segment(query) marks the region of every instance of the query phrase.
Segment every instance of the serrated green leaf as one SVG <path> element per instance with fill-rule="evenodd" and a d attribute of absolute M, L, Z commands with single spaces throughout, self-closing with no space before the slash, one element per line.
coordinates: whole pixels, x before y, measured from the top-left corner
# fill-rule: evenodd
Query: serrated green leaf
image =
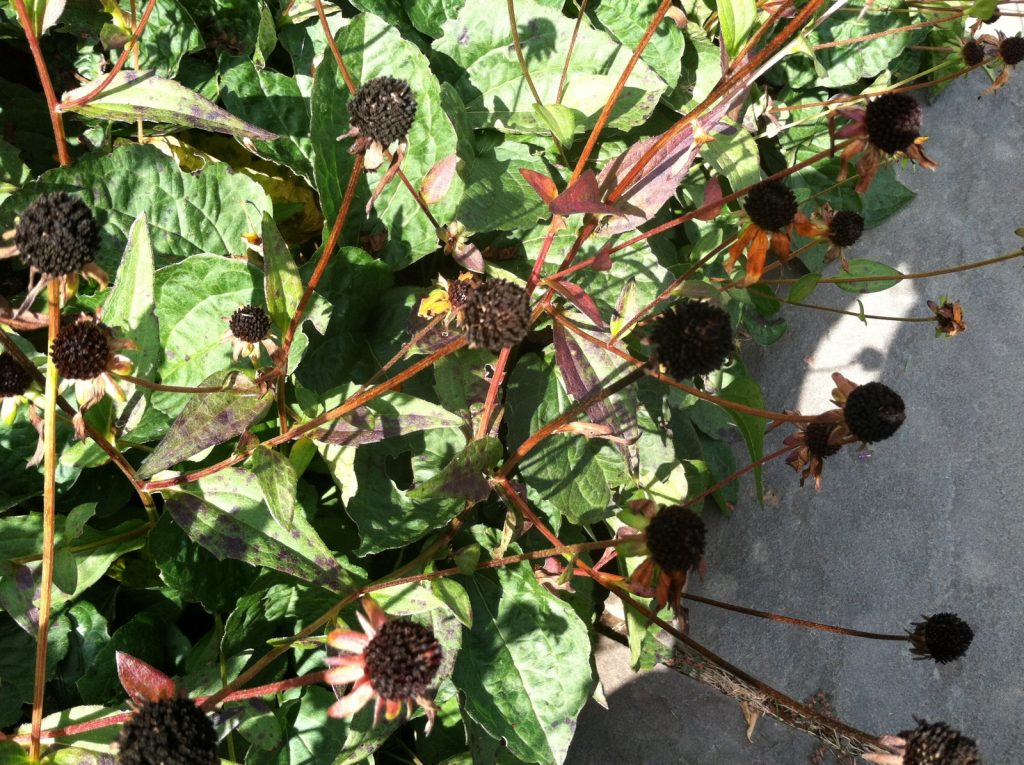
<path fill-rule="evenodd" d="M 99 119 L 127 122 L 143 121 L 165 123 L 232 135 L 237 137 L 270 141 L 279 138 L 276 134 L 236 117 L 204 97 L 173 80 L 166 79 L 150 71 L 121 70 L 100 94 L 84 104 L 77 104 L 73 101 L 91 92 L 99 83 L 91 82 L 64 94 L 64 98 L 57 111 L 76 113 Z"/>
<path fill-rule="evenodd" d="M 589 657 L 591 648 L 587 629 L 572 608 L 539 586 L 529 565 L 521 564 L 479 573 L 463 580 L 470 598 L 475 617 L 456 662 L 453 681 L 465 695 L 466 712 L 494 738 L 505 739 L 511 752 L 524 761 L 540 763 L 560 763 L 566 758 L 575 720 L 594 686 Z"/>

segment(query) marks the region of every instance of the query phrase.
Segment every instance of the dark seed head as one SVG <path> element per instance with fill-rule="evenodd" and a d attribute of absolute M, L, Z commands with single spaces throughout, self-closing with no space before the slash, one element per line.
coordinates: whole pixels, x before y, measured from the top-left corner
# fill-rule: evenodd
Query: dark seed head
<path fill-rule="evenodd" d="M 685 300 L 663 312 L 656 321 L 650 338 L 656 349 L 657 359 L 665 365 L 672 377 L 680 381 L 709 373 L 721 367 L 734 349 L 732 327 L 727 313 L 720 307 L 711 303 L 689 300 Z"/>
<path fill-rule="evenodd" d="M 476 280 L 470 280 L 454 279 L 448 283 L 448 298 L 452 309 L 457 311 L 462 309 L 466 304 L 471 292 L 476 288 L 477 284 Z"/>
<path fill-rule="evenodd" d="M 862 234 L 864 226 L 864 218 L 856 212 L 843 210 L 835 213 L 830 223 L 828 236 L 831 242 L 838 247 L 849 247 L 856 243 Z"/>
<path fill-rule="evenodd" d="M 905 407 L 902 398 L 890 388 L 878 382 L 872 382 L 857 387 L 849 394 L 844 409 L 844 415 L 847 426 L 851 433 L 863 442 L 868 443 L 884 440 L 892 436 L 898 429 L 905 419 Z"/>
<path fill-rule="evenodd" d="M 686 572 L 698 565 L 704 553 L 706 532 L 705 524 L 699 516 L 691 510 L 680 506 L 675 505 L 662 508 L 647 527 L 647 546 L 654 560 L 664 572 Z"/>
<path fill-rule="evenodd" d="M 3 353 L 0 357 L 0 398 L 4 398 L 21 395 L 25 393 L 32 381 L 31 375 L 24 368 L 11 354 Z"/>
<path fill-rule="evenodd" d="M 387 76 L 370 80 L 359 87 L 349 104 L 350 123 L 359 129 L 360 133 L 376 141 L 385 148 L 394 142 L 405 138 L 412 124 L 416 111 L 417 103 L 409 85 L 406 81 Z"/>
<path fill-rule="evenodd" d="M 962 48 L 962 55 L 963 59 L 967 65 L 972 66 L 982 63 L 985 57 L 985 53 L 984 48 L 977 40 L 971 39 L 964 44 Z"/>
<path fill-rule="evenodd" d="M 56 192 L 39 196 L 20 214 L 16 229 L 16 244 L 23 262 L 41 272 L 51 276 L 63 276 L 78 271 L 88 263 L 93 261 L 99 246 L 99 228 L 89 208 L 79 199 L 63 192 Z"/>
<path fill-rule="evenodd" d="M 517 345 L 526 336 L 530 325 L 530 310 L 528 294 L 524 289 L 513 283 L 499 279 L 491 279 L 470 291 L 464 305 L 464 312 L 468 342 L 471 347 L 483 348 L 496 352 L 505 347 Z"/>
<path fill-rule="evenodd" d="M 914 731 L 904 732 L 899 735 L 908 741 L 903 761 L 904 765 L 980 765 L 981 758 L 974 740 L 963 735 L 942 722 L 931 724 L 919 719 L 918 726 Z"/>
<path fill-rule="evenodd" d="M 866 126 L 870 142 L 879 149 L 889 154 L 907 150 L 919 137 L 922 120 L 921 107 L 913 97 L 903 94 L 890 93 L 870 101 L 866 109 Z"/>
<path fill-rule="evenodd" d="M 120 765 L 218 765 L 216 730 L 209 718 L 190 699 L 164 699 L 142 705 L 122 727 L 118 740 L 120 752 L 118 760 Z"/>
<path fill-rule="evenodd" d="M 779 231 L 791 223 L 796 215 L 798 208 L 794 193 L 779 181 L 765 181 L 756 186 L 751 190 L 746 199 L 745 210 L 755 224 L 761 228 L 770 231 Z"/>
<path fill-rule="evenodd" d="M 1000 43 L 1000 55 L 1006 65 L 1013 66 L 1024 60 L 1024 38 L 1020 34 L 1015 36 L 1006 38 Z"/>
<path fill-rule="evenodd" d="M 386 622 L 370 642 L 364 651 L 365 671 L 374 689 L 383 699 L 398 700 L 413 699 L 424 694 L 438 672 L 442 659 L 441 647 L 430 628 L 402 618 Z"/>
<path fill-rule="evenodd" d="M 110 330 L 100 322 L 91 320 L 77 322 L 63 326 L 52 344 L 51 355 L 53 362 L 61 376 L 66 379 L 79 379 L 83 380 L 95 378 L 106 370 L 110 351 Z"/>
<path fill-rule="evenodd" d="M 924 621 L 914 623 L 911 638 L 913 644 L 912 653 L 921 658 L 930 658 L 939 663 L 947 663 L 959 659 L 965 654 L 973 639 L 974 634 L 969 625 L 955 614 L 944 612 L 927 617 L 923 617 Z"/>
<path fill-rule="evenodd" d="M 265 310 L 261 307 L 251 305 L 247 305 L 237 309 L 229 319 L 229 328 L 235 337 L 248 343 L 256 343 L 265 339 L 269 333 L 271 326 L 271 319 Z"/>
<path fill-rule="evenodd" d="M 824 459 L 834 455 L 841 449 L 841 445 L 829 443 L 829 438 L 835 427 L 833 424 L 824 422 L 812 422 L 805 428 L 805 441 L 809 452 L 814 456 Z"/>

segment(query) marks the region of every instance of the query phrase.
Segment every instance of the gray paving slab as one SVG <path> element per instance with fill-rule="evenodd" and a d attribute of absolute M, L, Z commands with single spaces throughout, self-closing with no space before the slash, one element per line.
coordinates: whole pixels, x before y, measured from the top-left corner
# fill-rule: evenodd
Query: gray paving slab
<path fill-rule="evenodd" d="M 767 351 L 748 344 L 743 355 L 763 385 L 768 408 L 796 408 L 809 413 L 827 409 L 834 370 L 859 383 L 878 379 L 903 394 L 909 418 L 897 435 L 858 456 L 850 448 L 826 462 L 823 491 L 799 487 L 796 475 L 780 460 L 764 469 L 769 504 L 760 509 L 747 482 L 733 518 L 709 517 L 708 577 L 692 591 L 735 603 L 868 630 L 899 631 L 923 614 L 956 611 L 975 628 L 976 640 L 964 660 L 947 666 L 912 660 L 904 644 L 869 641 L 810 632 L 693 604 L 690 633 L 732 662 L 795 697 L 803 698 L 820 689 L 832 695 L 837 713 L 852 725 L 874 732 L 894 732 L 913 726 L 912 715 L 945 720 L 977 739 L 988 765 L 1024 762 L 1024 672 L 1022 668 L 1024 593 L 1021 563 L 1024 523 L 1021 413 L 1024 409 L 1022 261 L 1016 260 L 989 268 L 913 282 L 863 298 L 866 313 L 925 316 L 925 300 L 944 294 L 963 302 L 969 330 L 955 339 L 934 338 L 930 325 L 869 321 L 788 306 L 783 313 L 791 329 L 782 341 Z M 919 194 L 912 204 L 861 240 L 854 255 L 890 263 L 905 272 L 920 272 L 1011 252 L 1022 244 L 1013 230 L 1024 225 L 1024 72 L 1019 70 L 1003 90 L 977 100 L 988 81 L 980 72 L 955 83 L 925 115 L 928 154 L 942 164 L 937 173 L 900 169 L 899 178 Z M 630 673 L 623 648 L 603 642 L 597 659 L 611 708 L 589 704 L 581 718 L 569 763 L 806 764 L 814 740 L 769 721 L 747 743 L 738 709 L 718 694 L 665 669 L 639 676 Z M 851 295 L 822 286 L 812 300 L 838 308 L 858 310 Z M 783 431 L 769 437 L 768 448 L 779 448 Z"/>

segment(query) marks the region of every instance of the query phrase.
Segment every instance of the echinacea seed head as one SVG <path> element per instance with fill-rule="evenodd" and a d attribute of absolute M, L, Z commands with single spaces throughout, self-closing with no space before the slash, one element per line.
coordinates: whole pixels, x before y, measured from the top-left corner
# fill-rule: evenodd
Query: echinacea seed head
<path fill-rule="evenodd" d="M 511 282 L 499 279 L 490 279 L 469 292 L 463 308 L 469 346 L 477 348 L 482 348 L 497 352 L 506 347 L 514 346 L 524 339 L 529 330 L 530 322 L 529 298 L 526 290 Z"/>
<path fill-rule="evenodd" d="M 866 108 L 866 126 L 870 142 L 879 149 L 889 154 L 904 152 L 911 147 L 920 136 L 922 117 L 921 107 L 913 97 L 900 93 L 889 93 L 870 101 Z"/>
<path fill-rule="evenodd" d="M 246 305 L 237 309 L 229 319 L 229 327 L 232 334 L 240 340 L 250 343 L 256 343 L 262 341 L 268 336 L 271 326 L 271 320 L 268 314 L 261 306 Z"/>
<path fill-rule="evenodd" d="M 79 321 L 63 326 L 60 330 L 51 347 L 51 358 L 61 376 L 66 379 L 86 380 L 95 378 L 106 371 L 110 354 L 110 329 L 98 321 Z"/>
<path fill-rule="evenodd" d="M 365 673 L 374 689 L 382 698 L 389 700 L 415 699 L 425 693 L 438 672 L 442 659 L 441 646 L 430 628 L 406 619 L 394 619 L 383 624 L 364 651 Z"/>
<path fill-rule="evenodd" d="M 2 353 L 0 357 L 0 398 L 4 398 L 22 395 L 28 388 L 32 380 L 31 376 L 17 360 L 10 353 Z"/>
<path fill-rule="evenodd" d="M 94 260 L 100 243 L 98 226 L 89 208 L 79 199 L 63 192 L 55 192 L 39 196 L 20 214 L 16 229 L 16 246 L 24 263 L 49 276 L 64 276 L 78 271 Z"/>
<path fill-rule="evenodd" d="M 856 243 L 862 235 L 864 226 L 864 218 L 857 212 L 843 210 L 835 213 L 830 223 L 828 235 L 830 242 L 839 247 L 849 247 Z"/>
<path fill-rule="evenodd" d="M 1010 66 L 1014 66 L 1024 60 L 1024 38 L 1020 34 L 1015 36 L 1006 38 L 1000 43 L 1000 55 L 1006 65 Z"/>
<path fill-rule="evenodd" d="M 919 657 L 932 659 L 938 663 L 948 663 L 961 658 L 966 652 L 973 641 L 974 633 L 968 624 L 953 613 L 944 612 L 927 617 L 922 621 L 913 624 L 914 630 L 910 634 L 913 647 L 912 652 Z"/>
<path fill-rule="evenodd" d="M 747 196 L 744 209 L 756 225 L 767 231 L 779 231 L 792 222 L 798 210 L 797 201 L 792 191 L 779 181 L 765 181 L 754 187 Z"/>
<path fill-rule="evenodd" d="M 805 428 L 805 442 L 810 453 L 815 456 L 824 459 L 834 455 L 841 449 L 841 445 L 829 443 L 829 439 L 834 429 L 834 424 L 823 422 L 812 422 Z"/>
<path fill-rule="evenodd" d="M 884 440 L 890 437 L 899 429 L 906 417 L 903 399 L 892 389 L 879 382 L 871 382 L 857 387 L 849 393 L 844 408 L 844 417 L 849 431 L 861 441 L 867 443 Z"/>
<path fill-rule="evenodd" d="M 964 62 L 969 66 L 974 66 L 983 62 L 985 58 L 985 53 L 984 48 L 976 39 L 971 39 L 964 44 L 961 51 Z"/>
<path fill-rule="evenodd" d="M 943 722 L 930 724 L 923 720 L 919 720 L 916 730 L 901 733 L 900 736 L 907 741 L 906 749 L 903 758 L 904 765 L 980 765 L 981 758 L 974 740 L 963 735 Z"/>
<path fill-rule="evenodd" d="M 670 375 L 677 380 L 683 381 L 698 375 L 707 374 L 721 367 L 734 349 L 732 326 L 728 315 L 724 309 L 712 303 L 690 300 L 684 300 L 663 312 L 656 321 L 650 339 L 656 349 L 657 360 L 665 365 Z"/>
<path fill-rule="evenodd" d="M 686 572 L 698 566 L 705 550 L 706 528 L 702 519 L 692 510 L 677 505 L 662 507 L 646 528 L 647 546 L 655 562 L 665 572 Z"/>
<path fill-rule="evenodd" d="M 218 763 L 216 730 L 208 717 L 192 700 L 173 698 L 144 703 L 122 727 L 119 737 L 119 765 L 214 765 Z"/>
<path fill-rule="evenodd" d="M 405 138 L 413 122 L 417 107 L 416 98 L 407 82 L 390 76 L 384 76 L 367 81 L 357 89 L 348 106 L 351 125 L 359 130 L 360 134 L 369 138 L 386 147 Z"/>
<path fill-rule="evenodd" d="M 450 305 L 452 309 L 457 311 L 462 309 L 466 304 L 472 291 L 476 288 L 477 284 L 474 280 L 452 279 L 448 284 L 447 292 Z"/>

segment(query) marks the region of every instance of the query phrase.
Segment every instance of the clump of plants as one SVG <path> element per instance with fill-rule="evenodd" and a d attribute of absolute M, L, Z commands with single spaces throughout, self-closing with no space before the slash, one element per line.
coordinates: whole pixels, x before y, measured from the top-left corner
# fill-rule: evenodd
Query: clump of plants
<path fill-rule="evenodd" d="M 13 68 L 0 81 L 5 130 L 0 145 L 0 385 L 4 479 L 0 487 L 1 752 L 13 760 L 185 764 L 385 761 L 562 763 L 579 713 L 597 686 L 592 655 L 599 631 L 627 642 L 636 668 L 664 662 L 741 700 L 750 728 L 766 713 L 817 736 L 838 755 L 889 765 L 979 764 L 978 745 L 949 724 L 908 719 L 898 735 L 864 732 L 759 680 L 688 635 L 685 603 L 692 600 L 802 627 L 903 644 L 914 657 L 944 664 L 962 659 L 975 633 L 956 613 L 938 612 L 889 635 L 832 627 L 688 594 L 688 581 L 705 573 L 706 518 L 736 509 L 741 480 L 761 491 L 760 467 L 779 456 L 822 491 L 828 459 L 894 438 L 915 413 L 887 380 L 850 380 L 835 369 L 832 408 L 808 413 L 769 410 L 742 362 L 743 345 L 785 343 L 781 304 L 812 310 L 815 289 L 868 293 L 939 273 L 906 274 L 860 250 L 861 236 L 912 199 L 894 171 L 904 165 L 939 172 L 946 147 L 928 145 L 924 100 L 976 68 L 990 73 L 996 91 L 1024 56 L 1021 40 L 984 29 L 996 3 L 650 2 L 284 0 L 137 0 L 91 4 L 14 0 L 0 7 L 0 47 Z M 961 303 L 941 297 L 922 318 L 941 336 L 966 330 Z M 601 604 L 609 592 L 624 603 L 626 623 L 612 625 Z M 959 268 L 1012 260 L 1020 250 Z"/>

